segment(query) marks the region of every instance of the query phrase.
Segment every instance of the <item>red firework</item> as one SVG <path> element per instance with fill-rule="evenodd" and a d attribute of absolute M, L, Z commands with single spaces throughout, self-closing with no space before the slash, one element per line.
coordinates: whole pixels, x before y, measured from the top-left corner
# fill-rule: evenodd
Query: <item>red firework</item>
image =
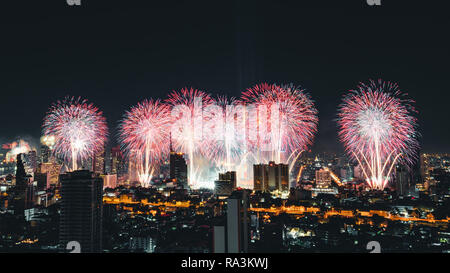
<path fill-rule="evenodd" d="M 413 101 L 405 98 L 400 91 L 397 84 L 380 80 L 376 81 L 371 80 L 368 84 L 360 83 L 356 90 L 351 90 L 349 94 L 344 97 L 343 102 L 339 107 L 338 124 L 340 128 L 339 136 L 350 156 L 360 164 L 368 184 L 371 188 L 383 189 L 388 183 L 392 169 L 397 162 L 409 166 L 414 162 L 418 148 L 416 119 L 413 115 L 416 111 L 413 106 Z"/>
<path fill-rule="evenodd" d="M 119 139 L 123 149 L 129 157 L 135 159 L 138 165 L 138 173 L 140 182 L 144 186 L 148 186 L 151 180 L 155 166 L 167 157 L 169 150 L 169 137 L 171 120 L 170 111 L 170 107 L 166 104 L 162 103 L 158 100 L 145 100 L 130 109 L 125 115 L 119 127 Z"/>
<path fill-rule="evenodd" d="M 245 137 L 244 112 L 245 108 L 241 103 L 233 98 L 229 99 L 224 96 L 218 96 L 213 105 L 207 106 L 203 114 L 204 116 L 204 133 L 205 139 L 204 146 L 207 147 L 205 156 L 211 161 L 216 162 L 216 166 L 222 166 L 218 169 L 231 168 L 233 164 L 239 162 L 245 149 Z"/>
<path fill-rule="evenodd" d="M 257 110 L 253 116 L 257 123 L 256 132 L 256 137 L 253 141 L 249 139 L 249 146 L 259 151 L 269 150 L 274 152 L 275 156 L 271 160 L 281 161 L 281 152 L 286 152 L 290 154 L 296 151 L 305 150 L 312 142 L 317 129 L 318 118 L 316 109 L 313 102 L 303 90 L 291 85 L 280 86 L 263 83 L 250 88 L 242 94 L 241 100 L 247 105 L 251 104 L 255 106 Z M 249 123 L 251 123 L 252 115 L 249 111 L 248 115 Z M 264 142 L 269 143 L 266 149 L 262 147 Z M 249 129 L 249 133 L 255 130 Z"/>
<path fill-rule="evenodd" d="M 207 137 L 203 135 L 203 126 L 204 122 L 203 117 L 203 112 L 205 108 L 214 103 L 213 99 L 207 93 L 191 88 L 190 89 L 184 88 L 180 92 L 172 91 L 166 101 L 172 106 L 171 113 L 173 120 L 171 131 L 172 140 L 176 150 L 184 153 L 188 155 L 189 165 L 189 183 L 192 185 L 198 181 L 197 171 L 199 171 L 199 167 L 193 162 L 195 161 L 194 156 L 198 154 L 207 154 L 207 147 L 206 142 Z"/>
<path fill-rule="evenodd" d="M 55 141 L 53 151 L 56 155 L 62 157 L 67 163 L 72 161 L 72 170 L 77 170 L 77 160 L 82 161 L 102 150 L 107 137 L 108 131 L 106 121 L 101 112 L 92 104 L 81 98 L 66 97 L 63 101 L 58 101 L 52 105 L 44 119 L 43 130 L 43 135 L 54 135 Z"/>
<path fill-rule="evenodd" d="M 172 106 L 172 116 L 174 120 L 171 133 L 172 133 L 172 138 L 175 148 L 177 151 L 189 154 L 198 151 L 203 152 L 203 145 L 201 145 L 207 137 L 203 135 L 203 126 L 204 122 L 203 115 L 205 109 L 214 103 L 214 101 L 208 93 L 191 88 L 190 89 L 184 88 L 179 92 L 174 91 L 170 93 L 166 102 Z"/>

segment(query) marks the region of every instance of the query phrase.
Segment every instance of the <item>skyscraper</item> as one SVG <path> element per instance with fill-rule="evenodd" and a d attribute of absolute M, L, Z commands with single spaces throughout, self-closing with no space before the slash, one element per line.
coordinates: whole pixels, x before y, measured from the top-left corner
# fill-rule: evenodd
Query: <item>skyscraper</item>
<path fill-rule="evenodd" d="M 49 162 L 50 156 L 50 152 L 51 152 L 49 147 L 43 144 L 41 146 L 40 157 L 40 161 L 41 163 L 45 163 Z"/>
<path fill-rule="evenodd" d="M 24 154 L 18 154 L 16 158 L 16 183 L 14 193 L 15 197 L 13 201 L 14 213 L 18 215 L 23 215 L 25 209 L 29 207 L 33 200 L 33 196 L 34 192 L 32 183 L 29 183 L 31 176 L 27 174 L 25 170 L 25 166 L 22 158 Z"/>
<path fill-rule="evenodd" d="M 36 151 L 32 150 L 25 154 L 24 153 L 25 169 L 28 174 L 31 174 L 35 172 L 37 168 L 37 155 Z"/>
<path fill-rule="evenodd" d="M 52 149 L 53 145 L 54 147 L 55 141 L 55 137 L 53 136 L 42 136 L 40 140 L 41 144 L 40 151 L 40 163 L 47 163 L 52 161 L 56 158 L 52 158 L 52 153 L 51 155 Z"/>
<path fill-rule="evenodd" d="M 230 196 L 233 190 L 231 181 L 227 180 L 218 180 L 214 181 L 214 194 L 218 196 Z"/>
<path fill-rule="evenodd" d="M 24 154 L 18 154 L 16 158 L 16 188 L 20 191 L 25 190 L 25 189 L 27 185 L 27 177 L 26 179 L 27 174 L 26 174 L 24 162 L 23 163 L 22 156 Z"/>
<path fill-rule="evenodd" d="M 59 176 L 62 166 L 62 165 L 55 162 L 50 162 L 46 163 L 40 163 L 37 169 L 36 174 L 47 174 L 47 179 L 46 188 L 50 187 L 50 185 L 58 185 L 59 181 Z"/>
<path fill-rule="evenodd" d="M 289 169 L 288 165 L 284 164 L 276 164 L 272 161 L 270 161 L 269 164 L 260 164 L 254 165 L 254 190 L 261 191 L 289 191 Z"/>
<path fill-rule="evenodd" d="M 119 164 L 121 160 L 122 154 L 119 146 L 117 146 L 111 148 L 111 154 L 110 156 L 111 160 L 110 165 L 111 173 L 113 174 L 118 174 Z"/>
<path fill-rule="evenodd" d="M 48 173 L 44 173 L 36 172 L 34 174 L 34 181 L 38 182 L 37 183 L 37 189 L 38 191 L 42 191 L 47 189 L 49 184 L 48 181 Z"/>
<path fill-rule="evenodd" d="M 231 182 L 233 190 L 234 188 L 235 190 L 237 186 L 236 173 L 235 171 L 230 171 L 223 173 L 219 173 L 219 180 L 227 180 Z"/>
<path fill-rule="evenodd" d="M 76 241 L 80 243 L 82 253 L 102 252 L 102 200 L 103 180 L 91 172 L 84 170 L 79 170 L 61 175 L 61 205 L 60 228 L 60 244 L 64 247 L 71 241 Z"/>
<path fill-rule="evenodd" d="M 128 162 L 127 167 L 128 167 L 128 171 L 127 173 L 128 175 L 128 179 L 130 183 L 137 183 L 139 180 L 139 171 L 138 173 L 139 167 L 139 162 L 141 159 L 137 157 L 129 157 L 127 161 Z"/>
<path fill-rule="evenodd" d="M 255 164 L 253 169 L 255 170 L 253 171 L 254 177 L 254 184 L 253 189 L 256 191 L 261 191 L 263 192 L 268 190 L 268 171 L 264 164 Z"/>
<path fill-rule="evenodd" d="M 105 175 L 101 175 L 101 176 L 103 180 L 103 187 L 106 188 L 116 188 L 118 186 L 117 183 L 117 174 L 109 174 Z"/>
<path fill-rule="evenodd" d="M 125 159 L 121 151 L 119 146 L 116 146 L 111 148 L 110 157 L 110 174 L 117 174 L 117 180 L 118 184 L 122 183 L 127 179 L 128 169 L 127 161 Z"/>
<path fill-rule="evenodd" d="M 396 168 L 396 169 L 394 181 L 395 181 L 395 187 L 397 194 L 402 196 L 407 195 L 410 187 L 411 181 L 411 175 L 406 167 L 401 165 Z"/>
<path fill-rule="evenodd" d="M 236 172 L 234 171 L 228 171 L 230 172 L 223 173 L 219 173 L 219 179 L 214 182 L 214 193 L 219 196 L 224 196 L 231 195 L 231 194 L 236 188 Z"/>
<path fill-rule="evenodd" d="M 183 153 L 176 153 L 172 151 L 170 153 L 170 178 L 176 180 L 179 187 L 183 188 L 187 188 L 187 165 Z"/>
<path fill-rule="evenodd" d="M 103 150 L 95 154 L 94 155 L 92 161 L 92 170 L 94 173 L 103 174 L 105 173 L 105 149 L 103 149 Z"/>
<path fill-rule="evenodd" d="M 28 183 L 25 190 L 25 194 L 24 203 L 25 201 L 24 209 L 29 209 L 33 207 L 36 199 L 35 194 L 36 189 L 33 183 Z"/>
<path fill-rule="evenodd" d="M 213 231 L 213 253 L 226 253 L 225 231 L 225 227 L 223 226 L 214 226 Z"/>
<path fill-rule="evenodd" d="M 227 199 L 227 253 L 244 253 L 248 252 L 248 194 L 246 190 L 242 190 L 235 193 Z"/>

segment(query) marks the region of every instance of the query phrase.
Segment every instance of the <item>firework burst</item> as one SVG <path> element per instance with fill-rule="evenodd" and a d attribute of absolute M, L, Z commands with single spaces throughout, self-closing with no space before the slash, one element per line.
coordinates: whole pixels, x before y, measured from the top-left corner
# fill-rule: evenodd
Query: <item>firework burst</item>
<path fill-rule="evenodd" d="M 233 170 L 236 163 L 240 161 L 244 148 L 245 132 L 243 131 L 241 111 L 243 109 L 239 103 L 233 98 L 229 99 L 223 96 L 219 96 L 215 101 L 214 105 L 211 105 L 205 109 L 204 113 L 205 147 L 208 147 L 205 152 L 208 159 L 215 162 L 216 165 L 221 172 L 228 170 Z"/>
<path fill-rule="evenodd" d="M 397 84 L 380 80 L 376 81 L 371 80 L 368 84 L 360 83 L 356 90 L 351 90 L 349 94 L 344 97 L 343 102 L 340 106 L 338 116 L 339 136 L 347 151 L 354 160 L 358 162 L 362 169 L 367 182 L 372 189 L 384 189 L 388 183 L 392 173 L 392 169 L 396 163 L 404 164 L 410 166 L 416 158 L 416 152 L 418 148 L 416 119 L 413 115 L 416 111 L 413 106 L 413 101 L 405 98 L 400 91 Z"/>
<path fill-rule="evenodd" d="M 271 85 L 264 83 L 250 88 L 242 94 L 241 100 L 247 105 L 252 104 L 256 106 L 256 115 L 253 115 L 257 124 L 256 137 L 248 140 L 248 146 L 257 152 L 260 161 L 274 161 L 287 163 L 292 167 L 301 152 L 311 144 L 316 131 L 318 122 L 317 111 L 312 101 L 307 94 L 303 90 L 292 85 L 279 86 L 274 84 Z M 252 115 L 249 110 L 248 116 L 250 121 Z M 286 156 L 282 157 L 283 152 Z"/>
<path fill-rule="evenodd" d="M 196 157 L 205 155 L 209 153 L 207 143 L 203 134 L 204 110 L 215 102 L 208 93 L 191 88 L 184 88 L 178 92 L 174 91 L 170 93 L 166 102 L 172 106 L 171 115 L 174 121 L 172 125 L 171 134 L 175 150 L 187 154 L 189 163 L 188 173 L 189 172 L 188 182 L 192 186 L 198 186 L 204 182 L 200 181 L 200 168 L 199 164 L 196 164 Z"/>
<path fill-rule="evenodd" d="M 158 100 L 145 100 L 130 109 L 125 115 L 119 126 L 119 138 L 122 148 L 130 158 L 134 159 L 137 163 L 138 179 L 142 186 L 147 187 L 149 186 L 156 166 L 160 164 L 163 159 L 167 157 L 169 150 L 169 139 L 171 119 L 169 105 L 162 103 Z"/>
<path fill-rule="evenodd" d="M 9 150 L 6 154 L 5 158 L 7 162 L 15 161 L 18 154 L 25 154 L 33 150 L 35 150 L 29 143 L 22 139 L 21 138 L 18 142 L 16 141 L 9 143 L 3 144 L 2 147 L 3 149 L 7 149 Z"/>
<path fill-rule="evenodd" d="M 71 170 L 78 170 L 78 161 L 82 162 L 89 157 L 102 150 L 107 137 L 108 131 L 106 121 L 101 112 L 92 104 L 81 98 L 66 97 L 64 100 L 55 102 L 49 110 L 44 120 L 43 129 L 43 135 L 53 135 L 55 139 L 53 148 L 53 152 L 58 156 L 62 157 L 67 163 L 71 162 Z"/>

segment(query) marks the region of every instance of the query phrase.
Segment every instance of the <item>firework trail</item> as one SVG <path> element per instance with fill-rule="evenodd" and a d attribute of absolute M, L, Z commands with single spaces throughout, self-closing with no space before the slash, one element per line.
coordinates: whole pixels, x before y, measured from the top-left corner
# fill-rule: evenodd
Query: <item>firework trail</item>
<path fill-rule="evenodd" d="M 397 163 L 410 166 L 416 158 L 416 152 L 418 148 L 416 118 L 412 115 L 417 112 L 412 105 L 414 101 L 404 98 L 396 83 L 370 80 L 368 84 L 360 83 L 356 90 L 352 90 L 344 98 L 338 113 L 339 136 L 347 151 L 354 160 L 358 162 L 362 169 L 367 182 L 372 189 L 384 189 L 389 181 L 393 166 Z"/>
<path fill-rule="evenodd" d="M 123 119 L 120 124 L 119 129 L 119 139 L 122 148 L 128 156 L 136 161 L 139 181 L 143 187 L 148 187 L 150 183 L 156 166 L 160 164 L 162 160 L 168 156 L 169 150 L 169 139 L 171 119 L 170 112 L 170 106 L 158 100 L 145 100 L 130 109 L 132 110 L 126 112 Z"/>
<path fill-rule="evenodd" d="M 55 137 L 53 152 L 64 159 L 68 165 L 71 161 L 71 170 L 77 170 L 78 161 L 82 161 L 102 150 L 107 137 L 108 131 L 106 121 L 101 112 L 92 104 L 81 98 L 66 97 L 63 101 L 58 101 L 51 106 L 44 120 L 43 127 L 43 135 L 51 135 Z"/>
<path fill-rule="evenodd" d="M 171 113 L 173 120 L 171 135 L 175 150 L 187 154 L 189 163 L 188 174 L 189 172 L 188 181 L 189 185 L 195 187 L 205 183 L 200 180 L 200 166 L 196 162 L 196 157 L 207 155 L 210 147 L 205 139 L 203 132 L 204 115 L 203 114 L 206 108 L 214 104 L 214 100 L 208 94 L 193 88 L 184 88 L 178 92 L 174 91 L 170 93 L 166 102 L 172 106 Z"/>
<path fill-rule="evenodd" d="M 253 104 L 256 108 L 251 114 L 252 110 L 248 108 L 248 117 L 249 121 L 255 120 L 257 125 L 256 130 L 249 130 L 248 141 L 248 147 L 257 153 L 258 161 L 274 161 L 281 163 L 289 164 L 291 170 L 302 151 L 306 149 L 308 145 L 312 144 L 313 137 L 317 130 L 318 117 L 317 116 L 317 111 L 311 99 L 305 94 L 303 90 L 292 85 L 279 86 L 274 84 L 271 85 L 263 83 L 253 87 L 242 93 L 241 99 L 246 105 Z M 251 138 L 251 131 L 255 131 L 256 135 Z M 289 156 L 282 157 L 284 153 Z"/>

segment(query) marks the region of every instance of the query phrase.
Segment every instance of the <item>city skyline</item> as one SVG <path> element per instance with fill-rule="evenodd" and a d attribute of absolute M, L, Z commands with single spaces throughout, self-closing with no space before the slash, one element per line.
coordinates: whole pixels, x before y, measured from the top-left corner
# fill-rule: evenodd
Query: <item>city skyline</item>
<path fill-rule="evenodd" d="M 450 143 L 448 75 L 450 60 L 450 19 L 447 5 L 417 1 L 357 0 L 335 1 L 265 0 L 191 1 L 56 0 L 52 1 L 7 1 L 1 6 L 0 26 L 2 33 L 0 72 L 0 253 L 99 253 L 91 257 L 112 257 L 113 261 L 100 264 L 118 264 L 121 253 L 140 253 L 149 265 L 184 271 L 262 270 L 269 271 L 288 264 L 340 265 L 343 256 L 335 263 L 318 254 L 318 264 L 302 254 L 324 253 L 450 253 Z M 388 263 L 370 255 L 371 262 L 386 267 Z M 26 263 L 35 267 L 48 264 L 41 261 Z"/>
<path fill-rule="evenodd" d="M 162 175 L 157 171 L 172 151 L 186 154 L 189 163 L 188 180 L 190 186 L 196 188 L 202 187 L 211 188 L 217 172 L 236 171 L 238 184 L 245 188 L 252 188 L 251 165 L 271 162 L 288 164 L 288 176 L 293 172 L 303 152 L 307 152 L 315 137 L 318 119 L 314 102 L 305 91 L 292 85 L 258 84 L 242 93 L 241 97 L 235 100 L 229 100 L 222 96 L 215 98 L 204 92 L 192 88 L 170 93 L 167 100 L 145 100 L 127 111 L 119 127 L 121 133 L 118 137 L 122 152 L 134 167 L 139 182 L 146 187 L 150 186 L 153 178 Z M 367 182 L 372 187 L 383 189 L 391 178 L 392 168 L 398 163 L 410 168 L 417 163 L 420 133 L 416 129 L 417 112 L 413 105 L 414 101 L 401 93 L 397 84 L 380 80 L 361 84 L 355 89 L 349 90 L 339 111 L 341 129 L 339 136 L 350 158 L 362 168 Z M 62 161 L 68 171 L 75 170 L 96 158 L 97 153 L 107 151 L 108 130 L 102 110 L 82 98 L 68 97 L 51 105 L 42 126 L 44 135 L 40 140 L 53 155 Z"/>

